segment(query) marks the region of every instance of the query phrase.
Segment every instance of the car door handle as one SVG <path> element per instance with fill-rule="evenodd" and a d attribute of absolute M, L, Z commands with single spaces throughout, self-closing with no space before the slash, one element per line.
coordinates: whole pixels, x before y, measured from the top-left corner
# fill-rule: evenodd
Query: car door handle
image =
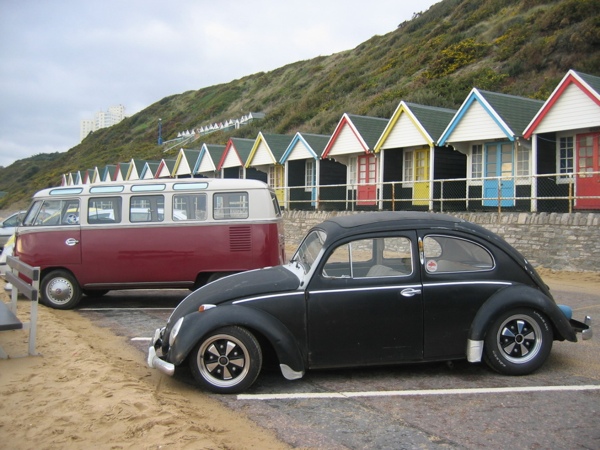
<path fill-rule="evenodd" d="M 401 295 L 405 297 L 411 297 L 418 294 L 421 294 L 421 289 L 408 288 L 401 290 Z"/>
<path fill-rule="evenodd" d="M 78 244 L 79 242 L 79 240 L 72 238 L 70 238 L 66 240 L 65 243 L 67 246 L 74 246 Z"/>

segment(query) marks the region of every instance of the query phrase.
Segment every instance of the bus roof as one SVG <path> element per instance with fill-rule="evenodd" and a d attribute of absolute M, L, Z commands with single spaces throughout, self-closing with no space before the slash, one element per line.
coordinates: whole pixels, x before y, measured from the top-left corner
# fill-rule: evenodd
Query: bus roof
<path fill-rule="evenodd" d="M 97 183 L 97 184 L 64 186 L 49 188 L 38 191 L 33 198 L 79 195 L 119 194 L 124 193 L 139 193 L 162 192 L 170 190 L 175 191 L 200 191 L 215 190 L 264 189 L 268 187 L 263 181 L 249 179 L 197 178 L 187 178 L 173 179 L 162 179 L 140 180 L 129 181 Z"/>

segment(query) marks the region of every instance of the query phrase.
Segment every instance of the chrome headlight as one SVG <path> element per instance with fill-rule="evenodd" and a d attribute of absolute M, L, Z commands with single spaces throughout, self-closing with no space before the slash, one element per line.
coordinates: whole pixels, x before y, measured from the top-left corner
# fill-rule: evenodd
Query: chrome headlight
<path fill-rule="evenodd" d="M 178 334 L 180 330 L 184 320 L 184 317 L 181 317 L 175 324 L 171 330 L 169 337 L 169 346 L 172 347 Z"/>

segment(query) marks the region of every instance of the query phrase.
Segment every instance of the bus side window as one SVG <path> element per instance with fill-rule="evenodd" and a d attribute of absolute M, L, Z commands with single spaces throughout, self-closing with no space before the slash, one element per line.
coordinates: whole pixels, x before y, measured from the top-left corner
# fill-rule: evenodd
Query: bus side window
<path fill-rule="evenodd" d="M 42 207 L 43 203 L 43 201 L 35 201 L 29 210 L 26 216 L 23 221 L 23 225 L 27 226 L 31 226 L 36 225 L 36 219 Z"/>
<path fill-rule="evenodd" d="M 206 194 L 181 194 L 173 196 L 173 210 L 172 212 L 174 221 L 199 220 L 206 220 Z"/>
<path fill-rule="evenodd" d="M 24 225 L 45 226 L 68 225 L 75 225 L 79 224 L 79 200 L 45 200 L 45 201 L 37 203 L 31 209 L 24 222 Z"/>
<path fill-rule="evenodd" d="M 147 195 L 145 196 L 132 196 L 130 200 L 129 217 L 129 221 L 133 223 L 142 222 L 162 222 L 164 219 L 164 195 Z"/>
<path fill-rule="evenodd" d="M 62 207 L 62 216 L 61 225 L 79 225 L 79 200 L 69 200 L 64 202 L 64 204 Z"/>
<path fill-rule="evenodd" d="M 88 224 L 117 223 L 121 223 L 121 207 L 122 201 L 121 197 L 95 197 L 88 200 Z"/>
<path fill-rule="evenodd" d="M 213 199 L 213 215 L 214 219 L 247 219 L 249 216 L 248 193 L 244 192 L 235 192 L 227 193 L 215 193 Z"/>

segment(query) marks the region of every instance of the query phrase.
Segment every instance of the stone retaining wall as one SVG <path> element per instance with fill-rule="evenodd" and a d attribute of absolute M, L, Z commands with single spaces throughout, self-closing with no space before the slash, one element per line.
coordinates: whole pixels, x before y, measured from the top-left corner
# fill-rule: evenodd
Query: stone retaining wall
<path fill-rule="evenodd" d="M 453 215 L 481 225 L 501 236 L 517 249 L 535 266 L 539 266 L 554 270 L 600 272 L 600 213 L 501 213 L 459 213 Z M 286 243 L 288 247 L 297 245 L 309 228 L 333 216 L 352 214 L 357 214 L 352 212 L 302 211 L 284 211 Z"/>
<path fill-rule="evenodd" d="M 501 213 L 458 213 L 453 215 L 481 225 L 500 235 L 521 252 L 533 265 L 555 270 L 600 272 L 600 213 Z M 288 247 L 297 245 L 306 233 L 309 228 L 333 216 L 339 215 L 358 214 L 354 212 L 312 211 L 285 211 L 284 216 L 286 243 Z M 4 218 L 10 216 L 11 211 L 0 211 L 0 217 Z"/>

